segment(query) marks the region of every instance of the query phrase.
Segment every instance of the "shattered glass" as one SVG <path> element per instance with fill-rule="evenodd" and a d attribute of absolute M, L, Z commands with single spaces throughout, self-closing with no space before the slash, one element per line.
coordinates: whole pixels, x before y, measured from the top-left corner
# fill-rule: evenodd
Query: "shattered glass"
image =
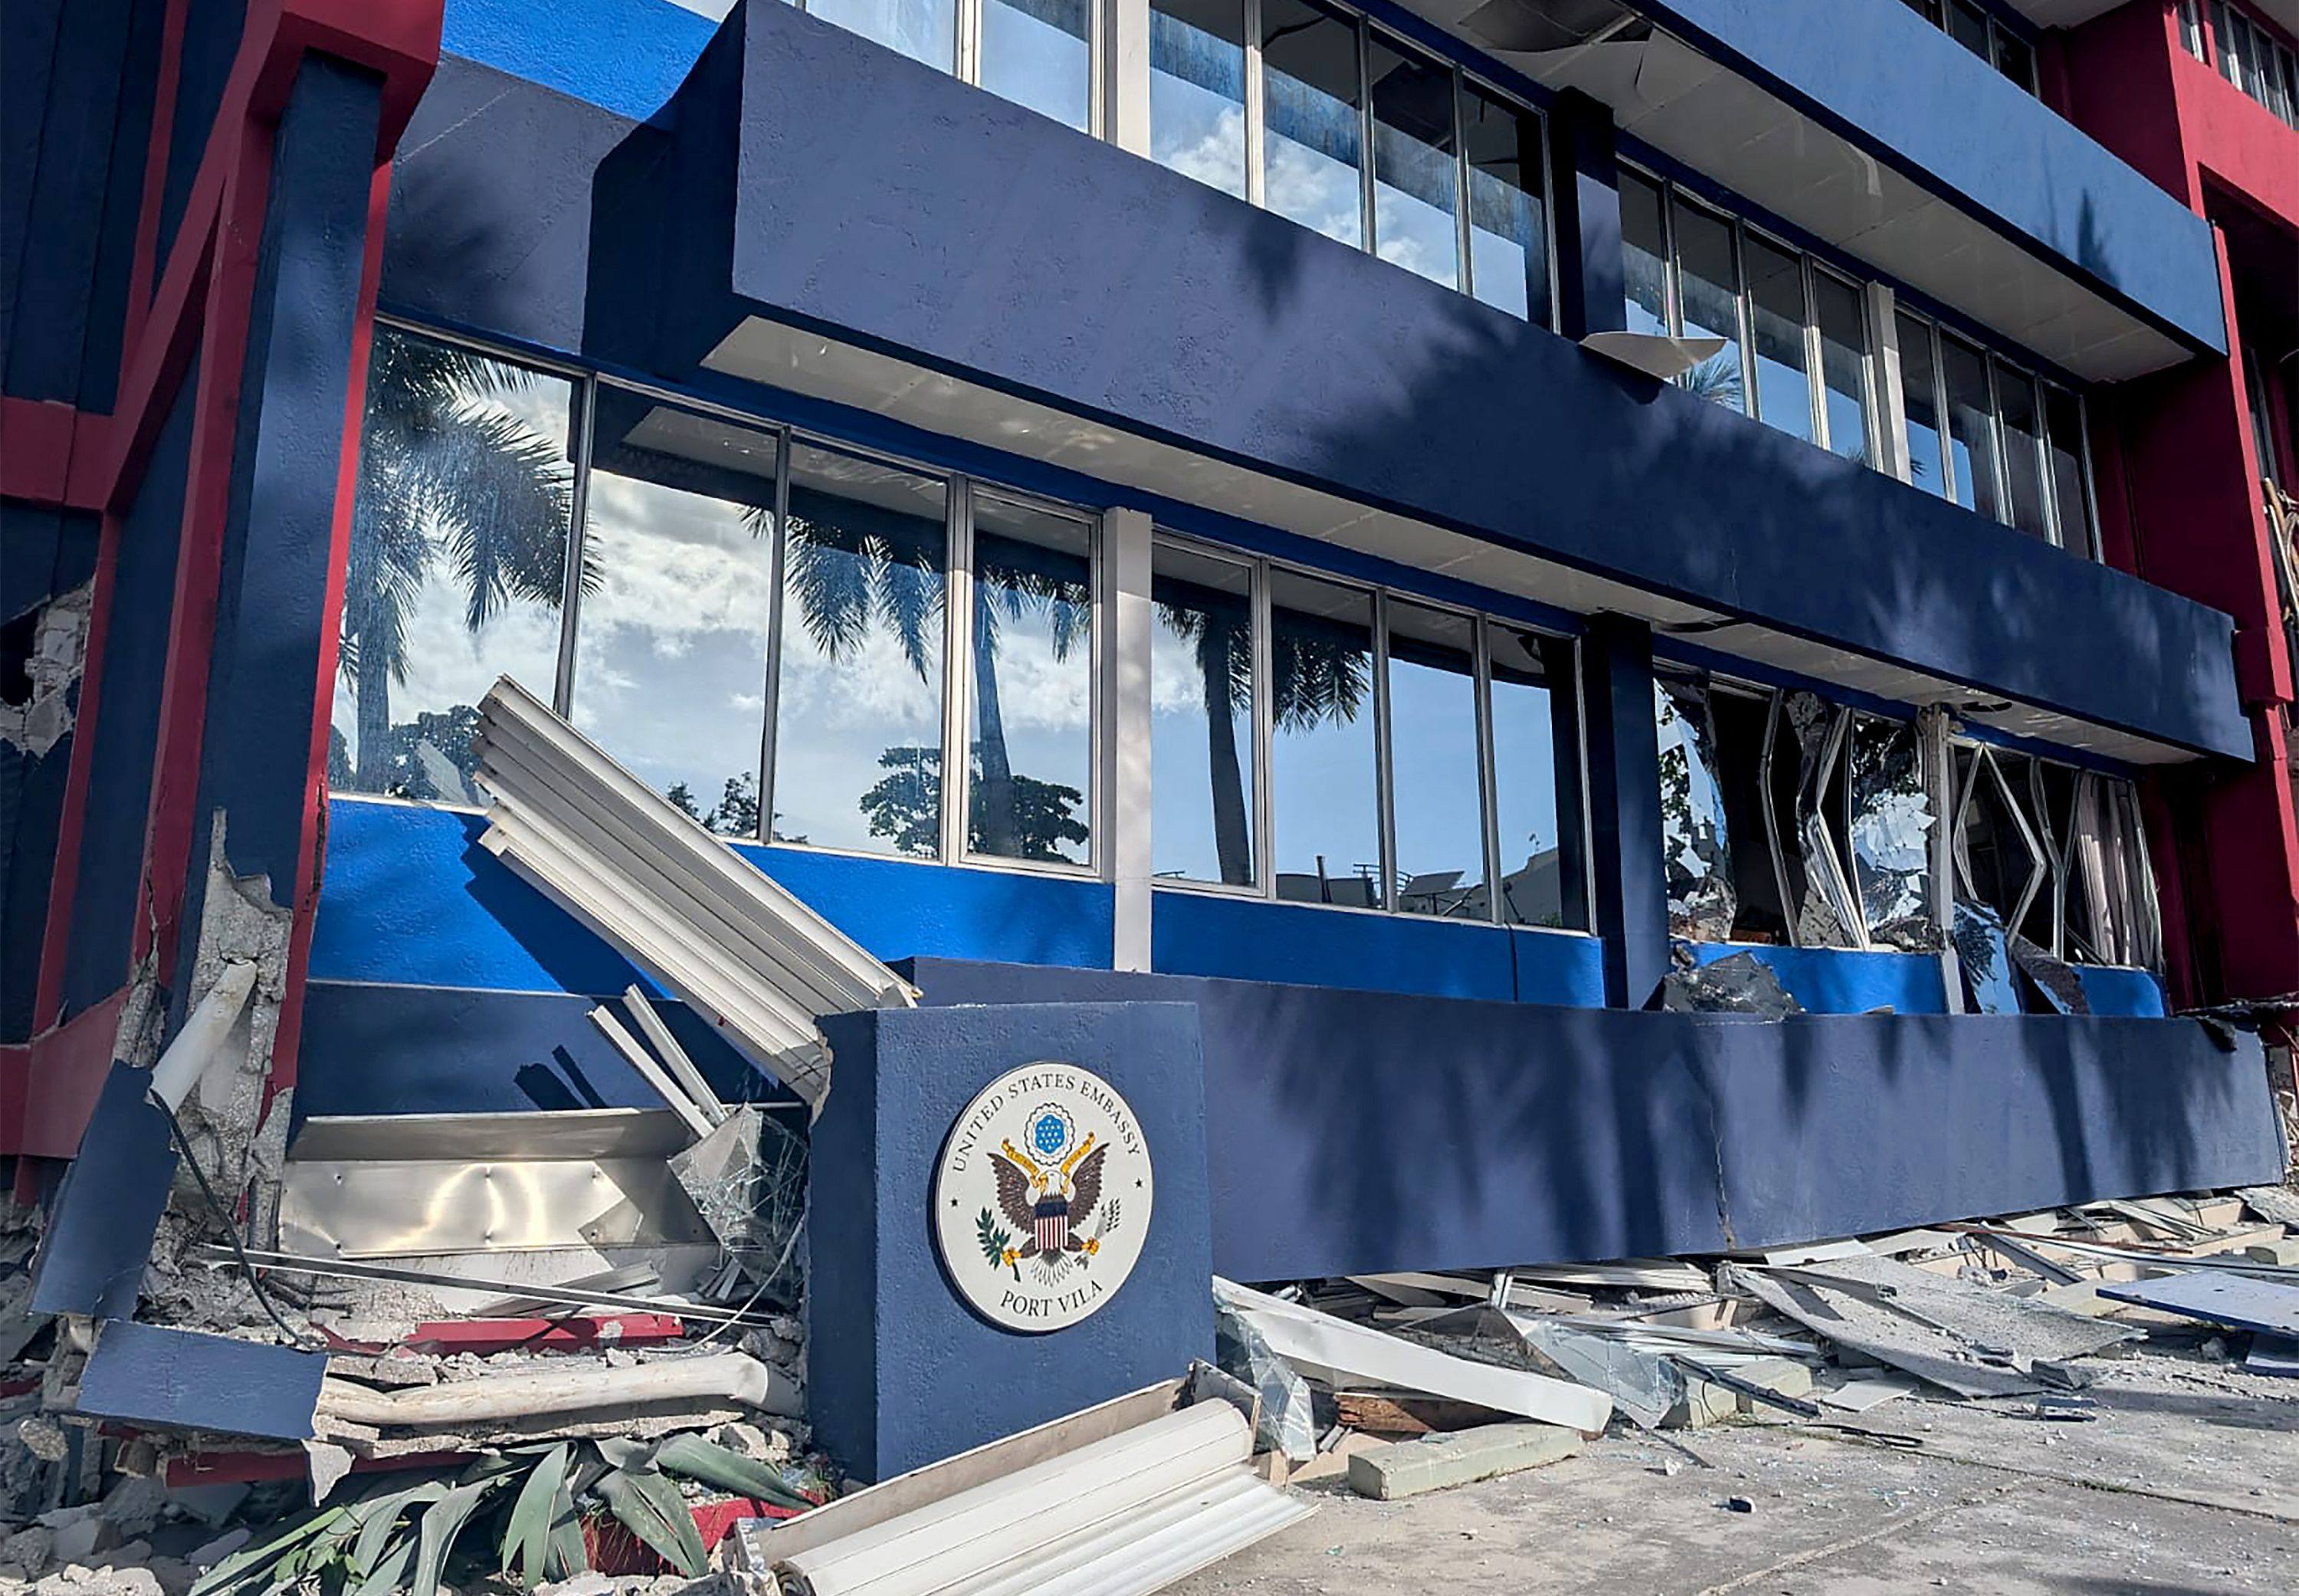
<path fill-rule="evenodd" d="M 803 1138 L 755 1105 L 734 1105 L 726 1120 L 704 1138 L 669 1159 L 671 1171 L 733 1261 L 739 1265 L 762 1300 L 794 1307 L 803 1292 L 803 1262 L 800 1244 L 807 1206 L 807 1145 Z"/>
<path fill-rule="evenodd" d="M 1849 845 L 1855 889 L 1872 939 L 1912 951 L 1934 951 L 1940 941 L 1930 909 L 1931 837 L 1936 820 L 1923 773 L 1919 737 L 1913 726 L 1862 716 L 1855 721 L 1850 743 L 1847 795 Z"/>
<path fill-rule="evenodd" d="M 2002 917 L 1992 908 L 1959 897 L 1954 906 L 1954 943 L 1972 1012 L 1986 1014 L 2017 1014 L 2022 1011 Z"/>
<path fill-rule="evenodd" d="M 1805 889 L 1797 916 L 1797 940 L 1801 947 L 1860 947 L 1863 935 L 1852 924 L 1853 905 L 1826 820 L 1826 801 L 1841 753 L 1849 714 L 1804 690 L 1785 694 L 1780 706 L 1797 740 L 1800 764 L 1795 806 L 1796 831 Z"/>
<path fill-rule="evenodd" d="M 1672 972 L 1661 984 L 1659 1007 L 1667 1012 L 1747 1013 L 1769 1019 L 1781 1019 L 1805 1012 L 1780 983 L 1775 972 L 1753 952 L 1741 952 L 1703 964 Z"/>
<path fill-rule="evenodd" d="M 1957 750 L 1959 798 L 1955 841 L 1960 897 L 1992 909 L 2000 928 L 2021 920 L 2049 872 L 2041 844 L 2017 796 L 2027 787 L 2026 761 L 1987 748 L 1963 748 Z"/>
<path fill-rule="evenodd" d="M 1255 1448 L 1279 1451 L 1295 1463 L 1307 1462 L 1316 1455 L 1317 1433 L 1308 1384 L 1233 1307 L 1217 1298 L 1215 1302 L 1216 1366 L 1224 1372 L 1253 1386 L 1260 1395 L 1260 1416 Z"/>
<path fill-rule="evenodd" d="M 1714 737 L 1705 690 L 1689 684 L 1663 681 L 1656 683 L 1655 702 L 1665 876 L 1672 936 L 1696 941 L 1730 940 L 1738 907 L 1723 798 L 1717 773 Z"/>

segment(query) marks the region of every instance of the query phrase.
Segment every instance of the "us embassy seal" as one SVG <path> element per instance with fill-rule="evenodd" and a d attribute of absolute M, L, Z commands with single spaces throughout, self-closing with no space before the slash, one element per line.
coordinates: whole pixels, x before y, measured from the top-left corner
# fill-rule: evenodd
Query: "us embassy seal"
<path fill-rule="evenodd" d="M 1154 1185 L 1151 1160 L 1133 1112 L 1108 1082 L 1075 1064 L 1038 1061 L 1013 1070 L 987 1085 L 959 1115 L 939 1156 L 933 1188 L 935 1235 L 945 1269 L 967 1302 L 992 1323 L 1019 1331 L 1049 1332 L 1074 1326 L 1105 1306 L 1133 1270 L 1143 1249 L 1152 1212 Z"/>

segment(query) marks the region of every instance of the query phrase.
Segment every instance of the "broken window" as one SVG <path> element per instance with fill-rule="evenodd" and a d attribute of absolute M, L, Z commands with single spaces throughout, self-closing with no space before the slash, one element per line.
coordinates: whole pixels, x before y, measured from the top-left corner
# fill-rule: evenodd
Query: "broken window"
<path fill-rule="evenodd" d="M 2135 789 L 2126 781 L 1984 745 L 1959 742 L 1954 748 L 1956 801 L 1953 847 L 1958 905 L 1973 906 L 2055 961 L 2154 969 L 2162 963 L 2160 914 Z"/>
<path fill-rule="evenodd" d="M 503 674 L 549 699 L 556 680 L 569 561 L 575 385 L 564 377 L 381 325 L 373 336 L 328 758 L 332 790 L 458 804 L 480 804 L 470 744 L 481 697 Z M 582 584 L 591 586 L 597 573 L 585 564 Z"/>
<path fill-rule="evenodd" d="M 1880 946 L 1925 951 L 1939 946 L 1930 896 L 1932 806 L 1921 740 L 1913 726 L 1858 713 L 1807 691 L 1767 690 L 1714 681 L 1697 683 L 1663 679 L 1658 692 L 1662 810 L 1672 934 L 1688 939 L 1855 948 Z"/>

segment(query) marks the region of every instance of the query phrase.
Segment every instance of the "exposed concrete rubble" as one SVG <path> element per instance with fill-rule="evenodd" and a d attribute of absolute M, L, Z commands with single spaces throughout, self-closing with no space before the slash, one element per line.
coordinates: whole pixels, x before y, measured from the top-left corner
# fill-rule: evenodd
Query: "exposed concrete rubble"
<path fill-rule="evenodd" d="M 76 724 L 77 688 L 84 670 L 93 591 L 93 582 L 47 601 L 38 611 L 24 667 L 29 690 L 21 702 L 0 701 L 0 746 L 14 748 L 31 758 L 46 757 Z"/>

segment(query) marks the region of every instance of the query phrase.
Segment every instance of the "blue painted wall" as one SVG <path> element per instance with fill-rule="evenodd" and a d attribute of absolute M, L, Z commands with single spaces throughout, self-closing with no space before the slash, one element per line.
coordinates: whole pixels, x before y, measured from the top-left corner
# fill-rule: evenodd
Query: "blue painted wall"
<path fill-rule="evenodd" d="M 2143 316 L 2216 353 L 2226 351 L 2214 245 L 2203 219 L 1897 0 L 1653 0 L 1639 9 L 1965 210 L 1991 221 L 2037 254 L 2065 268 Z"/>
<path fill-rule="evenodd" d="M 14 0 L 8 8 L 5 48 L 0 48 L 0 391 L 23 398 L 73 402 L 98 411 L 111 409 L 116 389 L 128 277 L 146 157 L 163 0 Z"/>
<path fill-rule="evenodd" d="M 1681 943 L 1700 964 L 1747 952 L 1771 969 L 1784 987 L 1809 1013 L 1856 1014 L 1885 1006 L 1900 1014 L 1943 1014 L 1948 1013 L 1938 957 L 1882 950 L 1863 951 L 1754 945 Z"/>
<path fill-rule="evenodd" d="M 476 844 L 485 822 L 474 814 L 393 803 L 340 798 L 330 803 L 326 862 L 310 968 L 311 980 L 602 996 L 621 992 L 636 976 L 628 963 Z M 927 955 L 1108 966 L 1113 943 L 1111 890 L 1102 883 L 1010 872 L 969 869 L 751 846 L 743 854 L 882 959 Z"/>
<path fill-rule="evenodd" d="M 171 123 L 163 176 L 154 281 L 155 289 L 178 233 L 245 27 L 247 0 L 187 0 L 174 114 Z"/>
<path fill-rule="evenodd" d="M 1502 1001 L 1593 1005 L 1604 1003 L 1600 944 L 1589 937 L 1230 897 L 1206 893 L 1165 889 L 1152 895 L 1152 968 L 1160 972 Z"/>
<path fill-rule="evenodd" d="M 118 532 L 116 564 L 111 595 L 64 979 L 67 1012 L 76 1012 L 105 998 L 126 980 L 138 897 L 178 562 L 198 362 L 188 367 Z"/>
<path fill-rule="evenodd" d="M 1775 1024 L 1741 1016 L 1540 1007 L 1232 981 L 919 961 L 909 972 L 932 1004 L 1180 1000 L 1198 1003 L 1203 1021 L 1215 1269 L 1241 1280 L 1734 1250 L 2123 1195 L 2275 1179 L 2284 1155 L 2256 1039 L 2224 1047 L 2195 1021 L 2096 1018 L 1816 1015 Z"/>
<path fill-rule="evenodd" d="M 674 102 L 675 132 L 641 136 L 610 161 L 594 198 L 615 222 L 590 251 L 585 346 L 672 373 L 691 370 L 746 313 L 760 312 L 1257 468 L 1830 643 L 2187 746 L 2248 757 L 2226 616 L 2018 533 L 1696 398 L 1606 365 L 1559 338 L 777 4 L 745 12 L 743 37 L 723 33 Z M 710 235 L 732 208 L 732 260 L 715 256 Z M 2162 672 L 2121 668 L 2139 654 L 2170 662 Z"/>
<path fill-rule="evenodd" d="M 545 9 L 527 0 L 447 0 L 443 19 L 442 52 L 494 67 L 639 120 L 652 116 L 668 102 L 714 32 L 715 23 L 668 0 L 556 0 Z"/>

